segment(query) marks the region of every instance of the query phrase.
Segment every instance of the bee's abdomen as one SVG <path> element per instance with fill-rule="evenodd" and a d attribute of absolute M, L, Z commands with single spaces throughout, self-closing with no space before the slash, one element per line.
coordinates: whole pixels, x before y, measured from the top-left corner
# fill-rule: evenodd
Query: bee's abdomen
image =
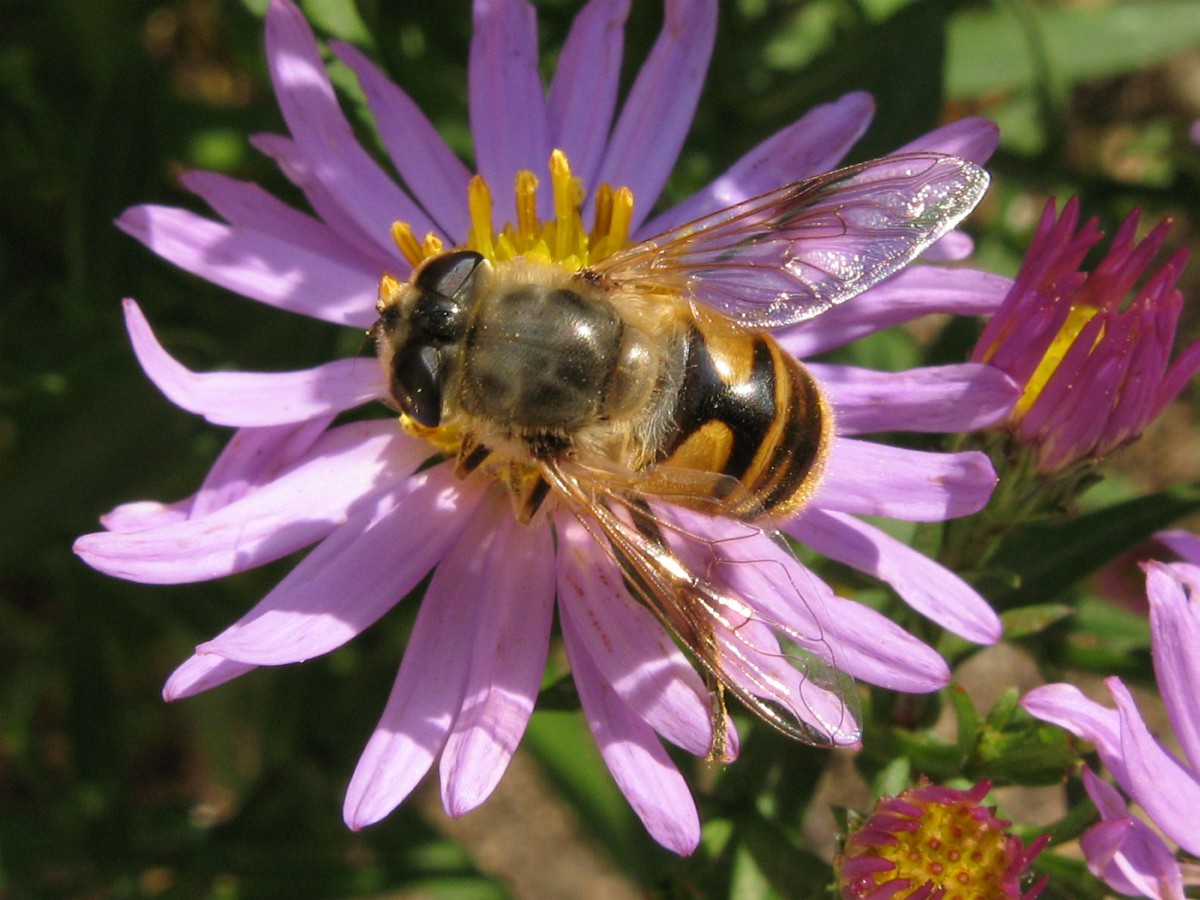
<path fill-rule="evenodd" d="M 714 496 L 696 504 L 714 512 L 745 520 L 783 516 L 797 509 L 816 489 L 832 431 L 832 416 L 817 385 L 804 368 L 767 335 L 723 332 L 692 326 L 687 339 L 687 361 L 674 412 L 675 430 L 665 448 L 662 465 L 708 472 L 723 476 L 713 486 Z"/>

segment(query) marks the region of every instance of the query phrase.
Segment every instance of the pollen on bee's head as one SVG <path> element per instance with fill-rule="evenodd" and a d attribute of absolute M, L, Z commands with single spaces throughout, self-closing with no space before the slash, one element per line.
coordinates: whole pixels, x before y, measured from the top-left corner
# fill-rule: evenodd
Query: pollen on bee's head
<path fill-rule="evenodd" d="M 628 244 L 634 205 L 633 193 L 627 186 L 614 189 L 604 182 L 595 189 L 593 226 L 589 231 L 585 226 L 582 212 L 588 194 L 581 180 L 572 173 L 566 153 L 557 149 L 551 153 L 548 167 L 553 198 L 553 217 L 543 221 L 537 214 L 537 198 L 540 182 L 531 170 L 519 170 L 514 179 L 516 220 L 497 229 L 493 222 L 492 190 L 486 179 L 477 174 L 469 181 L 467 201 L 470 225 L 466 239 L 453 249 L 476 251 L 493 263 L 522 258 L 575 272 L 611 255 Z M 432 232 L 419 241 L 408 223 L 398 221 L 392 225 L 392 238 L 400 252 L 415 270 L 422 262 L 445 251 L 442 240 Z"/>

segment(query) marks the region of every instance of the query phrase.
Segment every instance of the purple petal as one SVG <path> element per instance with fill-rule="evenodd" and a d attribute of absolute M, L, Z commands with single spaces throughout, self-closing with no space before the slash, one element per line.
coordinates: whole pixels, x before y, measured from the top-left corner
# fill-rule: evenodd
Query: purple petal
<path fill-rule="evenodd" d="M 291 470 L 241 499 L 205 515 L 155 529 L 126 533 L 105 532 L 79 537 L 74 549 L 90 565 L 113 576 L 146 583 L 177 583 L 211 579 L 246 570 L 288 554 L 326 536 L 352 514 L 367 493 L 398 482 L 427 456 L 428 449 L 400 434 L 392 422 L 380 421 L 349 424 L 329 432 Z"/>
<path fill-rule="evenodd" d="M 1185 592 L 1185 586 L 1197 591 L 1196 585 L 1187 585 L 1175 574 L 1184 567 L 1151 562 L 1146 565 L 1153 656 L 1157 682 L 1174 732 L 1194 772 L 1200 772 L 1200 717 L 1196 705 L 1200 692 L 1200 662 L 1195 649 L 1200 646 L 1200 616 L 1192 596 Z"/>
<path fill-rule="evenodd" d="M 584 712 L 604 760 L 619 787 L 653 838 L 665 847 L 682 855 L 690 854 L 698 846 L 700 835 L 699 817 L 687 785 L 648 725 L 624 703 L 597 668 L 575 628 L 564 618 L 563 635 L 574 679 Z"/>
<path fill-rule="evenodd" d="M 953 230 L 937 241 L 919 257 L 923 262 L 942 262 L 961 261 L 971 256 L 975 247 L 973 239 L 963 231 Z"/>
<path fill-rule="evenodd" d="M 241 181 L 213 172 L 194 171 L 183 174 L 180 180 L 186 188 L 200 197 L 216 212 L 234 227 L 263 233 L 320 256 L 333 257 L 364 271 L 382 271 L 394 261 L 394 255 L 381 253 L 375 245 L 359 240 L 350 241 L 328 224 L 296 210 L 253 183 Z"/>
<path fill-rule="evenodd" d="M 107 531 L 119 533 L 129 533 L 164 526 L 187 520 L 193 499 L 188 499 L 169 504 L 153 501 L 136 501 L 120 505 L 100 517 L 101 523 Z"/>
<path fill-rule="evenodd" d="M 341 42 L 333 42 L 331 46 L 336 56 L 355 72 L 366 97 L 378 132 L 399 174 L 415 198 L 436 221 L 442 232 L 454 241 L 465 241 L 468 232 L 467 187 L 471 176 L 469 170 L 455 155 L 417 105 L 356 48 Z"/>
<path fill-rule="evenodd" d="M 418 235 L 434 229 L 433 223 L 360 146 L 339 106 L 324 67 L 314 35 L 300 11 L 288 0 L 272 0 L 266 16 L 266 55 L 279 106 L 290 131 L 311 172 L 340 207 L 384 252 L 391 252 L 390 225 L 398 219 L 408 222 Z"/>
<path fill-rule="evenodd" d="M 216 687 L 257 668 L 258 666 L 231 661 L 214 654 L 195 654 L 174 671 L 165 684 L 163 691 L 163 699 L 169 702 L 192 696 Z"/>
<path fill-rule="evenodd" d="M 178 266 L 213 283 L 269 305 L 333 323 L 360 328 L 370 327 L 376 317 L 374 309 L 380 272 L 363 268 L 336 255 L 336 246 L 329 252 L 313 251 L 257 231 L 217 223 L 181 209 L 147 205 L 129 208 L 116 221 L 116 225 L 159 255 Z"/>
<path fill-rule="evenodd" d="M 458 817 L 479 805 L 490 795 L 503 774 L 525 730 L 537 697 L 549 646 L 555 594 L 554 548 L 548 523 L 524 527 L 516 521 L 507 498 L 496 492 L 488 526 L 474 552 L 481 565 L 480 583 L 487 589 L 471 600 L 474 635 L 463 702 L 445 746 L 440 762 L 443 804 L 449 815 Z M 470 546 L 469 534 L 462 543 Z"/>
<path fill-rule="evenodd" d="M 243 428 L 236 432 L 209 471 L 199 491 L 192 497 L 170 504 L 142 501 L 121 505 L 101 517 L 102 524 L 109 531 L 123 533 L 153 529 L 210 514 L 272 481 L 307 452 L 328 426 L 330 420 L 320 419 L 298 424 L 265 428 Z"/>
<path fill-rule="evenodd" d="M 836 667 L 857 679 L 892 690 L 910 693 L 924 693 L 940 689 L 949 682 L 950 674 L 945 662 L 937 652 L 879 613 L 865 606 L 835 595 L 826 587 L 822 604 L 815 609 L 818 620 L 834 653 L 831 661 Z"/>
<path fill-rule="evenodd" d="M 950 674 L 941 656 L 887 618 L 863 606 L 836 596 L 829 587 L 795 559 L 791 552 L 756 527 L 673 508 L 672 515 L 687 531 L 721 548 L 710 577 L 720 577 L 721 585 L 761 614 L 762 621 L 778 628 L 800 647 L 851 676 L 898 691 L 925 692 L 945 686 Z"/>
<path fill-rule="evenodd" d="M 200 374 L 190 371 L 168 355 L 155 338 L 147 321 L 134 301 L 127 299 L 124 303 L 125 318 L 135 353 L 144 371 L 160 390 L 175 404 L 218 425 L 247 426 L 269 426 L 300 422 L 340 412 L 386 395 L 385 378 L 374 361 L 361 358 L 341 360 L 304 371 L 276 373 L 219 372 Z"/>
<path fill-rule="evenodd" d="M 628 707 L 665 738 L 698 757 L 708 755 L 713 743 L 709 693 L 703 682 L 660 623 L 645 606 L 636 602 L 625 588 L 619 569 L 574 517 L 564 514 L 556 519 L 559 541 L 558 566 L 560 613 L 564 629 L 571 628 L 597 670 Z"/>
<path fill-rule="evenodd" d="M 999 143 L 1000 132 L 997 124 L 983 117 L 966 117 L 940 127 L 898 149 L 897 153 L 933 151 L 955 156 L 983 165 L 991 157 Z"/>
<path fill-rule="evenodd" d="M 1200 785 L 1193 774 L 1184 767 L 1155 740 L 1146 727 L 1129 692 L 1118 678 L 1107 678 L 1106 683 L 1118 707 L 1121 729 L 1121 748 L 1130 784 L 1122 784 L 1129 796 L 1141 806 L 1153 822 L 1168 836 L 1193 855 L 1200 852 Z"/>
<path fill-rule="evenodd" d="M 1067 684 L 1050 684 L 1033 689 L 1022 698 L 1020 705 L 1034 717 L 1062 727 L 1077 736 L 1094 744 L 1105 766 L 1123 788 L 1129 792 L 1130 780 L 1123 761 L 1120 734 L 1120 718 L 1117 712 L 1086 698 L 1078 688 Z"/>
<path fill-rule="evenodd" d="M 666 0 L 664 26 L 649 56 L 640 70 L 615 126 L 596 180 L 630 188 L 636 201 L 631 230 L 636 233 L 657 200 L 675 163 L 692 120 L 715 40 L 717 5 L 715 0 Z"/>
<path fill-rule="evenodd" d="M 1117 789 L 1098 777 L 1085 764 L 1080 772 L 1086 790 L 1103 819 L 1120 818 L 1127 816 L 1129 811 L 1125 800 Z"/>
<path fill-rule="evenodd" d="M 347 789 L 343 814 L 348 827 L 356 830 L 382 819 L 404 800 L 432 765 L 463 705 L 472 663 L 472 648 L 478 626 L 477 617 L 490 589 L 488 579 L 493 573 L 478 550 L 495 538 L 496 502 L 486 512 L 473 516 L 462 539 L 450 547 L 426 590 L 387 706 L 361 757 Z M 386 556 L 377 556 L 373 568 L 385 569 Z M 424 523 L 420 509 L 405 520 Z"/>
<path fill-rule="evenodd" d="M 350 507 L 347 519 L 314 549 L 249 613 L 214 639 L 196 649 L 243 662 L 265 665 L 290 664 L 327 653 L 358 635 L 403 598 L 445 556 L 471 518 L 487 485 L 479 480 L 456 481 L 443 464 L 411 476 L 398 487 L 391 483 Z"/>
<path fill-rule="evenodd" d="M 1186 530 L 1170 530 L 1158 532 L 1154 537 L 1189 564 L 1200 565 L 1200 535 Z"/>
<path fill-rule="evenodd" d="M 989 499 L 996 482 L 996 477 L 987 456 L 978 452 L 934 453 L 904 449 L 839 437 L 833 445 L 821 484 L 811 502 L 814 507 L 862 515 L 878 515 L 912 521 L 940 521 L 977 512 Z"/>
<path fill-rule="evenodd" d="M 878 529 L 851 516 L 810 507 L 797 518 L 784 525 L 784 530 L 816 552 L 887 582 L 912 607 L 945 628 L 969 640 L 983 644 L 995 643 L 1002 635 L 1002 627 L 998 617 L 985 600 L 959 577 L 932 560 Z"/>
<path fill-rule="evenodd" d="M 572 171 L 588 187 L 596 186 L 595 175 L 603 155 L 617 100 L 624 34 L 624 25 L 629 9 L 629 0 L 592 0 L 576 16 L 558 59 L 547 102 L 552 146 L 564 151 L 570 160 Z"/>
<path fill-rule="evenodd" d="M 1181 867 L 1165 843 L 1143 823 L 1131 817 L 1104 821 L 1085 832 L 1079 841 L 1090 871 L 1118 893 L 1161 900 L 1185 900 Z"/>
<path fill-rule="evenodd" d="M 651 220 L 639 230 L 642 237 L 658 234 L 671 228 L 771 190 L 833 169 L 865 131 L 874 113 L 874 102 L 867 92 L 853 92 L 836 101 L 813 108 L 804 117 L 760 143 L 714 181 L 686 200 Z"/>
<path fill-rule="evenodd" d="M 192 501 L 188 518 L 207 516 L 272 482 L 305 456 L 319 439 L 325 435 L 333 417 L 323 417 L 299 423 L 261 428 L 243 428 L 236 431 L 209 471 Z"/>
<path fill-rule="evenodd" d="M 317 215 L 341 238 L 342 242 L 357 247 L 382 262 L 374 268 L 377 272 L 391 271 L 408 265 L 395 245 L 382 244 L 378 234 L 368 233 L 351 214 L 344 209 L 339 199 L 319 179 L 314 167 L 294 140 L 286 135 L 259 133 L 248 138 L 253 147 L 276 163 L 283 175 L 300 189 Z"/>
<path fill-rule="evenodd" d="M 971 363 L 921 368 L 897 372 L 877 372 L 849 366 L 811 363 L 806 366 L 825 392 L 834 409 L 839 434 L 876 433 L 890 431 L 947 432 L 972 431 L 1004 420 L 1021 391 L 1008 375 L 990 366 Z"/>
<path fill-rule="evenodd" d="M 1102 822 L 1085 833 L 1079 842 L 1091 871 L 1117 891 L 1129 895 L 1160 898 L 1167 900 L 1184 900 L 1180 866 L 1165 842 L 1145 825 L 1130 815 L 1119 793 L 1084 766 L 1082 773 L 1085 788 L 1101 813 Z"/>
<path fill-rule="evenodd" d="M 491 187 L 495 225 L 516 221 L 513 187 L 517 171 L 545 172 L 551 150 L 544 90 L 538 70 L 537 21 L 534 7 L 523 0 L 475 0 L 469 71 L 469 110 L 477 170 Z M 553 208 L 549 191 L 538 191 L 538 213 L 548 219 Z"/>
<path fill-rule="evenodd" d="M 1000 305 L 1012 284 L 1011 280 L 991 273 L 965 268 L 951 269 L 922 265 L 914 265 L 849 301 L 812 320 L 780 331 L 775 336 L 781 345 L 798 358 L 817 355 L 874 333 L 930 313 L 947 313 L 970 316 L 990 315 Z"/>

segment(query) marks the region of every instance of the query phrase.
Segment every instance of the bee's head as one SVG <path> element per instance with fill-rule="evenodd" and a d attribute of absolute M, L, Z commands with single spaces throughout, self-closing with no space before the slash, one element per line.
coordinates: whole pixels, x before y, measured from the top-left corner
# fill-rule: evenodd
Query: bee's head
<path fill-rule="evenodd" d="M 485 257 L 476 252 L 464 250 L 450 252 L 428 259 L 418 267 L 409 283 L 401 284 L 385 278 L 381 285 L 378 309 L 380 317 L 373 328 L 379 355 L 389 375 L 391 394 L 403 412 L 422 425 L 433 428 L 439 425 L 442 413 L 443 385 L 454 360 L 454 348 L 463 338 L 477 275 Z"/>

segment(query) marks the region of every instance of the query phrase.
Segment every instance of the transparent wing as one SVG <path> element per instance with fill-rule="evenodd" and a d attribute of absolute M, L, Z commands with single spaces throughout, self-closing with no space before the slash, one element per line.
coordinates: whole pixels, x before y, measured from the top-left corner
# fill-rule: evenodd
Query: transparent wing
<path fill-rule="evenodd" d="M 989 180 L 986 170 L 957 157 L 924 152 L 889 156 L 794 183 L 695 220 L 616 253 L 591 268 L 596 273 L 633 290 L 678 289 L 748 328 L 777 328 L 803 321 L 847 300 L 904 267 L 965 217 L 982 198 Z"/>
<path fill-rule="evenodd" d="M 696 514 L 690 524 L 572 470 L 570 463 L 545 462 L 543 476 L 619 567 L 632 594 L 644 603 L 705 670 L 712 690 L 713 758 L 725 758 L 728 729 L 724 703 L 725 692 L 731 693 L 760 718 L 791 737 L 817 746 L 848 746 L 858 743 L 857 701 L 852 679 L 835 669 L 833 648 L 823 639 L 820 619 L 808 606 L 786 560 L 800 570 L 788 551 L 752 526 Z"/>

